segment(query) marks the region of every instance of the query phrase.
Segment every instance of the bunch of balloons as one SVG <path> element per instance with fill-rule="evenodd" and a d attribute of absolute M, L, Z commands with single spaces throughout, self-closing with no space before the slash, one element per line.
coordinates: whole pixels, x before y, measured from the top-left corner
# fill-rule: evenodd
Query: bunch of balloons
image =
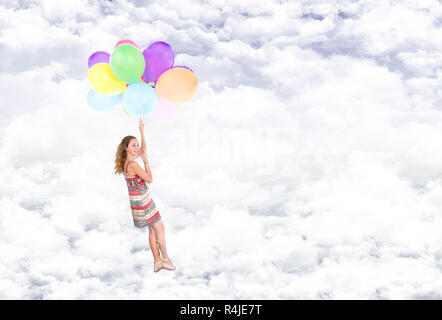
<path fill-rule="evenodd" d="M 142 51 L 140 47 L 131 40 L 125 39 L 117 42 L 112 54 L 102 51 L 95 52 L 88 58 L 88 78 L 92 88 L 88 94 L 88 105 L 95 110 L 105 110 L 111 108 L 122 101 L 123 110 L 129 116 L 141 116 L 154 112 L 160 117 L 170 113 L 173 105 L 190 101 L 196 93 L 199 83 L 197 78 L 190 68 L 183 66 L 173 66 L 175 55 L 170 45 L 163 41 L 154 42 Z"/>

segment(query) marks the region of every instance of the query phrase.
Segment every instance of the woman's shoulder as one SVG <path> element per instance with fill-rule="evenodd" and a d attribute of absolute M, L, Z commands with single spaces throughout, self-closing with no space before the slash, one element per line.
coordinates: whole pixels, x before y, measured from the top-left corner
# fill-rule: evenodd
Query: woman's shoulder
<path fill-rule="evenodd" d="M 125 162 L 125 166 L 126 170 L 125 172 L 126 172 L 128 176 L 133 176 L 136 174 L 132 171 L 130 171 L 130 168 L 135 168 L 133 167 L 139 166 L 137 162 L 133 160 Z"/>

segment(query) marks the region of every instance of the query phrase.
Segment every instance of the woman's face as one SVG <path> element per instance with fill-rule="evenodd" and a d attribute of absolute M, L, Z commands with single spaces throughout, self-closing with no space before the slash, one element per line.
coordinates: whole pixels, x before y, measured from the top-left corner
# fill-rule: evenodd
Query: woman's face
<path fill-rule="evenodd" d="M 126 147 L 126 150 L 128 154 L 129 155 L 133 158 L 135 158 L 139 156 L 139 146 L 138 142 L 136 138 L 132 138 L 134 139 L 131 139 L 128 145 L 128 147 Z"/>

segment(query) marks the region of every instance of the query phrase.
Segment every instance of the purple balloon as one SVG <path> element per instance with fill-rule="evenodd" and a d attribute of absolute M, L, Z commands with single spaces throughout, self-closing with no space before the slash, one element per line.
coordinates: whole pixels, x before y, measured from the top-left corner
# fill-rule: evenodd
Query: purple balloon
<path fill-rule="evenodd" d="M 106 52 L 102 51 L 97 51 L 90 55 L 89 59 L 88 60 L 88 68 L 90 68 L 94 65 L 98 63 L 109 63 L 110 59 L 110 54 Z"/>
<path fill-rule="evenodd" d="M 146 82 L 156 82 L 160 75 L 164 72 L 172 67 L 174 62 L 174 53 L 170 45 L 165 42 L 157 41 L 148 46 L 143 52 L 146 67 L 142 77 Z"/>

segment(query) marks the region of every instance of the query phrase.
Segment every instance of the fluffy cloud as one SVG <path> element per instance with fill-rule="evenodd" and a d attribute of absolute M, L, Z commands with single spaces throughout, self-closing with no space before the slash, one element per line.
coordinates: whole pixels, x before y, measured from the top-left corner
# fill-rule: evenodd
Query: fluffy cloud
<path fill-rule="evenodd" d="M 1 87 L 0 142 L 0 278 L 1 299 L 202 299 L 398 299 L 438 298 L 442 297 L 441 258 L 442 153 L 436 147 L 442 136 L 442 84 L 439 19 L 442 7 L 438 1 L 414 1 L 374 3 L 370 1 L 296 2 L 208 1 L 165 1 L 146 4 L 141 1 L 84 1 L 61 4 L 56 1 L 26 1 L 5 3 L 0 6 L 0 83 Z M 131 38 L 143 47 L 158 39 L 170 43 L 176 52 L 176 64 L 191 66 L 201 83 L 194 101 L 177 107 L 173 119 L 162 122 L 145 115 L 147 146 L 154 179 L 152 194 L 163 218 L 169 254 L 177 265 L 177 271 L 152 273 L 153 262 L 146 231 L 133 228 L 124 178 L 113 174 L 113 161 L 117 145 L 125 135 L 137 135 L 138 120 L 126 117 L 120 107 L 98 113 L 87 107 L 87 57 L 96 50 L 109 50 L 121 38 Z"/>

